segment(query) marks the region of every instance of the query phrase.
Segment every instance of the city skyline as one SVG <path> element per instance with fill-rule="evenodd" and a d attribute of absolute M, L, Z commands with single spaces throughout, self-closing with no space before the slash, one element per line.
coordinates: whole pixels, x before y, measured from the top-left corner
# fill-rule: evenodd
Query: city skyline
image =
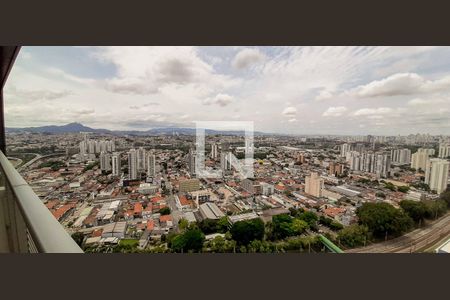
<path fill-rule="evenodd" d="M 254 121 L 256 131 L 281 134 L 402 135 L 419 133 L 450 134 L 450 67 L 450 48 L 446 47 L 24 47 L 18 57 L 5 90 L 6 127 L 24 127 L 65 124 L 76 121 L 94 128 L 106 128 L 114 130 L 144 130 L 160 127 L 193 127 L 196 120 L 221 120 Z"/>

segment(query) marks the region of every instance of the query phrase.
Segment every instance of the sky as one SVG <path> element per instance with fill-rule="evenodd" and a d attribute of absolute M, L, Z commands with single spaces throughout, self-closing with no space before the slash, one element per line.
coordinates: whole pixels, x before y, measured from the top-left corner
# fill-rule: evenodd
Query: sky
<path fill-rule="evenodd" d="M 195 127 L 194 121 L 253 121 L 255 130 L 264 132 L 293 134 L 392 135 L 416 133 L 450 134 L 450 47 L 251 47 L 83 47 L 22 47 L 4 89 L 6 127 L 23 127 L 64 124 L 78 122 L 90 127 L 117 130 L 146 130 L 151 128 L 172 126 Z"/>

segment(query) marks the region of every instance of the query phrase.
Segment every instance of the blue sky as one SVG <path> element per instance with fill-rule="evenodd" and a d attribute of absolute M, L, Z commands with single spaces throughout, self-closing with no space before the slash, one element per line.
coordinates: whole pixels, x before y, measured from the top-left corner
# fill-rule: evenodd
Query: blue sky
<path fill-rule="evenodd" d="M 146 129 L 165 126 L 193 126 L 193 121 L 253 121 L 258 131 L 298 134 L 381 134 L 391 135 L 415 133 L 450 134 L 450 47 L 234 47 L 22 47 L 5 89 L 6 126 L 21 127 L 78 122 L 97 128 L 122 129 Z"/>

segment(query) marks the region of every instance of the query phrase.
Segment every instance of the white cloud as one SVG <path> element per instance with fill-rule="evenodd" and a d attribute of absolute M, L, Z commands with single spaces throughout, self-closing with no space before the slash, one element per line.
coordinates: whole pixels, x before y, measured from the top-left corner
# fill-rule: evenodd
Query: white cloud
<path fill-rule="evenodd" d="M 360 109 L 354 112 L 353 115 L 356 116 L 362 116 L 379 115 L 391 113 L 393 111 L 392 108 L 386 107 L 381 107 L 377 108 L 366 108 Z"/>
<path fill-rule="evenodd" d="M 115 77 L 105 80 L 104 87 L 109 90 L 117 93 L 134 94 L 142 95 L 158 93 L 162 88 L 168 85 L 185 86 L 193 85 L 197 88 L 190 88 L 190 91 L 195 90 L 207 89 L 212 91 L 229 87 L 235 83 L 229 76 L 216 73 L 211 65 L 204 61 L 199 55 L 196 47 L 97 47 L 93 56 L 99 60 L 104 62 L 111 63 L 117 67 L 117 73 Z"/>
<path fill-rule="evenodd" d="M 323 90 L 316 96 L 315 100 L 318 101 L 328 100 L 332 98 L 333 97 L 333 93 L 327 90 Z"/>
<path fill-rule="evenodd" d="M 265 59 L 266 58 L 264 54 L 257 49 L 249 48 L 245 48 L 237 53 L 232 62 L 232 66 L 237 69 L 244 69 L 248 67 Z"/>
<path fill-rule="evenodd" d="M 437 104 L 450 103 L 450 99 L 446 100 L 445 100 L 441 98 L 429 98 L 425 99 L 421 98 L 416 98 L 411 100 L 406 103 L 410 106 L 417 106 L 432 105 Z"/>
<path fill-rule="evenodd" d="M 291 116 L 295 116 L 297 112 L 297 109 L 296 108 L 291 106 L 292 107 L 286 107 L 282 112 L 283 115 L 291 117 Z"/>
<path fill-rule="evenodd" d="M 37 100 L 53 100 L 63 98 L 75 94 L 69 90 L 45 90 L 41 89 L 39 90 L 35 90 L 17 89 L 14 85 L 9 85 L 5 91 L 7 96 L 13 96 L 21 99 L 22 100 L 32 101 Z"/>
<path fill-rule="evenodd" d="M 346 112 L 348 110 L 346 107 L 342 106 L 337 106 L 339 107 L 330 107 L 324 112 L 323 112 L 322 116 L 329 117 L 337 117 L 342 116 L 342 114 Z"/>
<path fill-rule="evenodd" d="M 203 101 L 203 104 L 208 105 L 212 104 L 216 104 L 223 107 L 233 102 L 233 100 L 234 100 L 232 96 L 225 94 L 219 94 L 212 98 L 209 98 Z"/>
<path fill-rule="evenodd" d="M 422 93 L 433 93 L 450 90 L 450 77 L 448 76 L 434 81 L 425 79 L 421 76 L 415 73 L 399 73 L 380 80 L 373 81 L 365 85 L 361 85 L 350 92 L 358 97 L 378 97 L 387 96 L 385 97 L 395 96 L 410 95 Z"/>
<path fill-rule="evenodd" d="M 289 119 L 288 122 L 293 123 L 297 122 L 297 119 L 295 118 L 291 118 L 293 119 Z"/>

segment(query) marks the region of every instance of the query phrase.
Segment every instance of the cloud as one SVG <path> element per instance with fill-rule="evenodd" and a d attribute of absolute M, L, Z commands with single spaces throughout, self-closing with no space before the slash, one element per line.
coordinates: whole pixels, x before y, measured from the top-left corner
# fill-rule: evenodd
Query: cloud
<path fill-rule="evenodd" d="M 379 115 L 391 113 L 393 111 L 392 108 L 386 107 L 382 107 L 378 108 L 366 108 L 360 109 L 354 112 L 353 115 L 356 116 L 362 116 Z"/>
<path fill-rule="evenodd" d="M 416 98 L 411 100 L 406 103 L 410 106 L 419 106 L 437 104 L 441 104 L 446 102 L 444 99 L 436 98 L 438 99 L 430 99 Z M 446 101 L 449 102 L 448 100 Z"/>
<path fill-rule="evenodd" d="M 93 114 L 95 113 L 95 109 L 78 109 L 73 111 L 76 112 L 74 113 L 81 115 L 86 115 Z"/>
<path fill-rule="evenodd" d="M 133 105 L 128 107 L 131 109 L 136 110 L 141 109 L 146 107 L 155 106 L 159 106 L 160 104 L 156 102 L 148 102 L 150 103 L 146 103 L 141 105 Z"/>
<path fill-rule="evenodd" d="M 293 123 L 297 122 L 297 119 L 295 118 L 291 118 L 293 119 L 289 119 L 288 122 Z"/>
<path fill-rule="evenodd" d="M 283 115 L 290 117 L 295 116 L 297 112 L 297 109 L 295 107 L 289 106 L 291 107 L 286 107 L 282 112 Z"/>
<path fill-rule="evenodd" d="M 229 76 L 216 73 L 212 66 L 201 58 L 196 47 L 97 47 L 92 55 L 101 62 L 110 63 L 116 67 L 117 71 L 114 77 L 104 80 L 103 87 L 108 90 L 116 93 L 133 94 L 139 95 L 156 94 L 169 85 L 175 85 L 181 87 L 187 87 L 191 90 L 207 90 L 211 93 L 237 83 Z M 196 88 L 188 87 L 194 85 Z"/>
<path fill-rule="evenodd" d="M 340 116 L 348 110 L 346 107 L 342 106 L 337 106 L 339 107 L 330 107 L 324 112 L 323 112 L 322 116 L 327 117 L 338 117 Z"/>
<path fill-rule="evenodd" d="M 427 93 L 435 93 L 450 90 L 450 76 L 447 76 L 435 81 L 427 80 L 421 76 L 415 73 L 398 73 L 383 79 L 370 82 L 368 84 L 359 86 L 349 93 L 361 98 L 370 97 L 380 97 L 384 96 L 388 97 L 393 96 L 400 96 Z"/>
<path fill-rule="evenodd" d="M 34 101 L 35 100 L 53 100 L 63 98 L 75 94 L 71 91 L 67 90 L 62 90 L 58 91 L 54 90 L 34 90 L 18 89 L 14 86 L 8 86 L 5 92 L 8 96 L 14 96 L 24 100 Z"/>
<path fill-rule="evenodd" d="M 231 103 L 232 103 L 234 99 L 233 98 L 232 96 L 225 94 L 218 94 L 213 98 L 209 98 L 203 101 L 203 104 L 208 105 L 214 104 L 218 105 L 222 107 L 226 106 Z"/>
<path fill-rule="evenodd" d="M 323 90 L 316 96 L 315 100 L 318 101 L 328 100 L 332 98 L 333 97 L 333 93 L 327 90 Z"/>
<path fill-rule="evenodd" d="M 264 54 L 257 49 L 249 48 L 245 48 L 237 53 L 232 62 L 232 66 L 236 69 L 244 69 L 248 67 L 265 59 L 266 58 Z"/>

